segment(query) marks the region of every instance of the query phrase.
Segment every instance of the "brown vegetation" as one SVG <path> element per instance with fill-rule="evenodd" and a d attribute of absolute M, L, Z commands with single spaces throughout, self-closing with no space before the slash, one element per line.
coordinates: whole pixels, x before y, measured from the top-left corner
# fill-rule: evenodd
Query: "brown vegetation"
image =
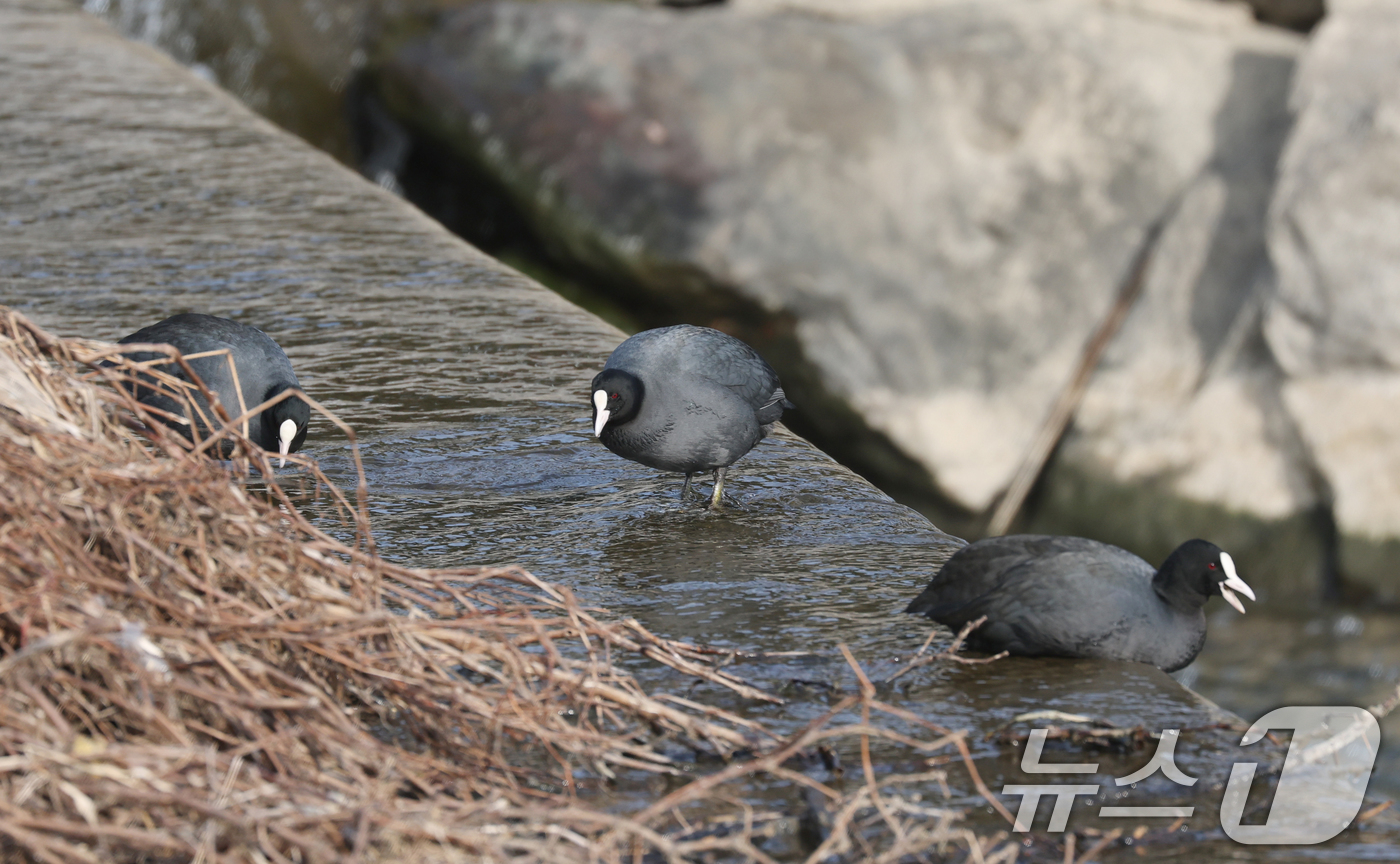
<path fill-rule="evenodd" d="M 756 722 L 678 696 L 647 692 L 617 665 L 624 656 L 670 666 L 687 683 L 698 677 L 748 699 L 778 700 L 718 668 L 711 652 L 658 638 L 637 624 L 580 607 L 566 588 L 546 584 L 518 568 L 415 571 L 376 557 L 366 515 L 364 482 L 351 502 L 308 460 L 298 459 L 348 543 L 335 538 L 276 482 L 266 454 L 236 434 L 238 417 L 212 424 L 235 442 L 233 468 L 194 453 L 209 446 L 163 430 L 116 383 L 137 371 L 111 344 L 54 339 L 11 310 L 0 309 L 0 856 L 48 862 L 159 861 L 773 860 L 769 857 L 1011 861 L 1018 844 L 957 828 L 958 813 L 900 794 L 901 785 L 935 776 L 876 777 L 868 741 L 881 736 L 919 756 L 967 754 L 962 738 L 876 701 L 869 681 L 791 739 L 781 739 Z M 805 850 L 777 818 L 743 801 L 745 784 L 761 773 L 809 790 Z M 843 793 L 800 772 L 793 758 L 823 744 L 851 746 L 866 782 Z M 641 812 L 606 800 L 623 784 L 666 774 L 697 779 L 669 781 Z M 721 767 L 708 774 L 674 761 L 677 750 L 712 756 Z M 909 738 L 871 722 L 872 711 L 928 733 Z M 830 719 L 850 709 L 863 712 L 859 725 L 830 728 Z M 242 482 L 252 468 L 261 471 L 266 486 Z"/>

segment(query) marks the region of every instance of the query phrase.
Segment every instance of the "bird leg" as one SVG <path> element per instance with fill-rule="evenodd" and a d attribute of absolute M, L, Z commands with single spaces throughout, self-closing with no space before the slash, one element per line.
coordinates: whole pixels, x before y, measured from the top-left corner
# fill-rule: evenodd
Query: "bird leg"
<path fill-rule="evenodd" d="M 682 489 L 681 497 L 682 501 L 685 501 L 690 491 L 692 473 L 685 473 L 685 478 Z"/>
<path fill-rule="evenodd" d="M 728 469 L 724 467 L 714 469 L 715 484 L 709 507 L 712 509 L 719 509 L 721 504 L 723 484 L 727 470 Z"/>

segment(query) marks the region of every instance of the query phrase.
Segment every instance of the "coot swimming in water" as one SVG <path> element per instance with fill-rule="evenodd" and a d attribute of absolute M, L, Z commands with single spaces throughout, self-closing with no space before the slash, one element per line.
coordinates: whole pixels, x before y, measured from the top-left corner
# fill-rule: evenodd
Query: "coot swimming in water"
<path fill-rule="evenodd" d="M 712 470 L 716 478 L 710 507 L 719 507 L 727 468 L 753 448 L 780 418 L 784 409 L 793 407 L 786 399 L 776 372 L 746 343 L 713 329 L 688 324 L 645 331 L 628 338 L 614 350 L 591 385 L 595 434 L 610 451 L 649 467 L 686 474 L 681 496 L 686 496 L 693 473 Z"/>
<path fill-rule="evenodd" d="M 1242 614 L 1245 610 L 1236 593 L 1255 599 L 1251 588 L 1237 575 L 1232 557 L 1207 541 L 1194 539 L 1181 544 L 1156 571 L 1142 558 L 1115 546 L 1077 537 L 1023 535 L 986 538 L 958 550 L 934 577 L 927 588 L 904 611 L 927 616 L 956 630 L 985 614 L 988 620 L 972 632 L 967 643 L 977 650 L 1032 656 L 1087 657 L 1145 662 L 1171 672 L 1189 664 L 1201 650 L 1207 633 L 1203 607 L 1211 595 L 1219 595 Z"/>
<path fill-rule="evenodd" d="M 120 344 L 145 343 L 170 343 L 185 356 L 228 349 L 234 361 L 240 387 L 236 389 L 226 354 L 219 354 L 187 360 L 188 364 L 220 401 L 231 419 L 291 388 L 299 388 L 299 382 L 286 355 L 274 340 L 258 329 L 212 315 L 187 313 L 176 315 L 124 337 Z M 306 436 L 311 411 L 305 402 L 294 396 L 248 418 L 247 436 L 264 449 L 282 457 L 301 448 Z M 185 404 L 155 389 L 136 387 L 139 402 L 181 418 L 187 415 Z M 153 367 L 176 378 L 189 379 L 177 363 L 165 363 Z M 215 418 L 205 398 L 196 390 L 189 391 L 199 407 L 211 421 Z M 166 355 L 147 352 L 135 352 L 125 355 L 138 362 L 160 358 Z M 172 421 L 165 422 L 190 437 L 189 428 Z M 226 456 L 232 453 L 232 444 L 225 441 L 219 452 Z M 202 434 L 209 434 L 196 415 Z"/>

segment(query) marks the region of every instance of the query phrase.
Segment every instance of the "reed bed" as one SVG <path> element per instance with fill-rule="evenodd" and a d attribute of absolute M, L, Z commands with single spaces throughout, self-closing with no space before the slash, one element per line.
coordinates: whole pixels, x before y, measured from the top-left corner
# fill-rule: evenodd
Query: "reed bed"
<path fill-rule="evenodd" d="M 242 416 L 263 406 L 217 406 L 204 439 L 171 434 L 119 385 L 151 370 L 127 360 L 113 344 L 53 338 L 13 310 L 0 308 L 0 857 L 7 861 L 78 862 L 665 861 L 1014 860 L 1019 845 L 1004 835 L 981 839 L 959 824 L 960 814 L 901 791 L 943 774 L 877 775 L 869 744 L 879 737 L 926 759 L 967 758 L 964 738 L 881 703 L 853 660 L 863 686 L 797 734 L 782 738 L 758 723 L 678 695 L 647 691 L 618 666 L 624 657 L 671 667 L 679 688 L 700 679 L 749 700 L 782 701 L 725 671 L 707 649 L 658 638 L 639 624 L 580 606 L 569 592 L 517 568 L 409 569 L 378 557 L 369 528 L 363 473 L 353 495 L 343 494 L 310 459 L 294 459 L 340 521 L 333 538 L 278 483 L 266 454 L 239 434 Z M 801 767 L 818 747 L 843 747 L 860 763 L 863 781 L 846 792 L 811 778 Z M 803 791 L 784 812 L 761 812 L 745 790 L 765 775 Z M 207 459 L 203 451 L 232 442 L 232 463 Z M 858 711 L 862 722 L 833 727 L 834 717 Z M 244 480 L 253 471 L 267 478 L 256 493 Z M 628 788 L 662 790 L 626 798 Z"/>

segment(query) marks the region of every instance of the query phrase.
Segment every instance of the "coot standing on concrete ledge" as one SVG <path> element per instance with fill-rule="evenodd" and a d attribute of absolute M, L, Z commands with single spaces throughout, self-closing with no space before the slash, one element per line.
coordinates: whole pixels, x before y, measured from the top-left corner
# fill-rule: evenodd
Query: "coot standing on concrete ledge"
<path fill-rule="evenodd" d="M 1033 656 L 1083 657 L 1147 662 L 1169 672 L 1187 666 L 1201 650 L 1207 633 L 1203 607 L 1211 595 L 1220 595 L 1241 614 L 1245 610 L 1235 592 L 1254 600 L 1252 589 L 1237 575 L 1232 558 L 1212 543 L 1194 538 L 1175 549 L 1158 571 L 1140 557 L 1114 546 L 1078 537 L 1021 535 L 993 537 L 970 544 L 955 553 L 905 611 L 924 615 L 956 630 L 985 614 L 987 621 L 971 633 L 967 644 L 978 650 Z"/>
<path fill-rule="evenodd" d="M 787 401 L 775 370 L 748 344 L 713 329 L 688 324 L 645 331 L 628 338 L 614 350 L 591 386 L 595 435 L 615 454 L 653 468 L 684 473 L 683 499 L 688 491 L 693 473 L 713 470 L 715 481 L 710 507 L 719 507 L 727 468 L 761 441 L 791 404 Z"/>
<path fill-rule="evenodd" d="M 120 344 L 147 343 L 171 344 L 185 356 L 228 349 L 231 355 L 218 354 L 186 361 L 210 390 L 216 394 L 231 419 L 288 389 L 301 387 L 286 354 L 274 340 L 256 328 L 211 315 L 190 313 L 176 315 L 122 338 Z M 248 418 L 248 438 L 263 448 L 282 457 L 301 448 L 306 436 L 311 411 L 305 402 L 294 396 Z M 188 413 L 185 404 L 157 390 L 137 387 L 137 399 L 146 405 L 182 418 Z M 189 380 L 181 367 L 174 362 L 153 367 L 183 380 Z M 214 416 L 204 397 L 196 390 L 190 392 L 201 410 L 213 421 Z M 232 355 L 243 397 L 242 407 L 227 360 Z M 149 352 L 134 352 L 126 356 L 139 362 L 165 356 Z M 188 428 L 166 420 L 167 424 L 190 437 Z M 220 447 L 222 455 L 231 454 L 231 443 Z M 201 422 L 201 434 L 209 434 Z"/>

